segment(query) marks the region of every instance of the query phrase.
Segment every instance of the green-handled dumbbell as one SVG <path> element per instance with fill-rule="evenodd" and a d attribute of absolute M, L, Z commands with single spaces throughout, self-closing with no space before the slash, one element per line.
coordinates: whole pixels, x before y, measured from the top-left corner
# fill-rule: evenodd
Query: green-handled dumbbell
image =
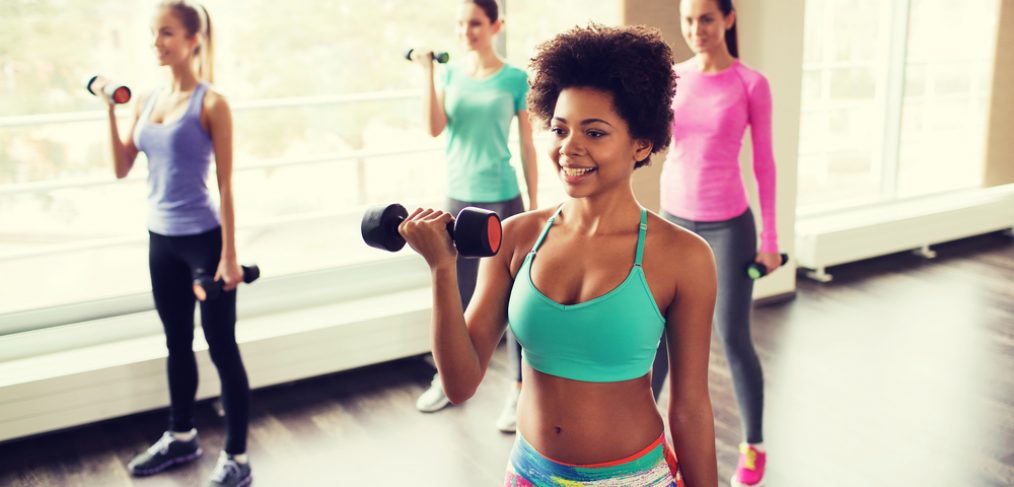
<path fill-rule="evenodd" d="M 449 52 L 439 52 L 435 51 L 431 53 L 431 60 L 441 64 L 446 64 L 449 60 Z M 406 51 L 405 55 L 405 59 L 413 62 L 415 50 L 411 48 Z"/>
<path fill-rule="evenodd" d="M 754 280 L 762 278 L 770 272 L 766 266 L 757 262 L 753 262 L 748 265 L 746 270 L 747 276 Z M 781 266 L 787 263 L 789 258 L 786 253 L 780 253 L 781 261 Z"/>

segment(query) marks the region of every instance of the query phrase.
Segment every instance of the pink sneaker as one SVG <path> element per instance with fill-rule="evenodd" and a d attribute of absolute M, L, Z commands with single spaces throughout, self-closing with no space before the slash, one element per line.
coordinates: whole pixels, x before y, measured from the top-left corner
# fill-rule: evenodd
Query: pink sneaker
<path fill-rule="evenodd" d="M 731 480 L 732 487 L 758 487 L 763 485 L 766 460 L 766 453 L 757 449 L 752 445 L 743 442 L 740 446 L 740 456 L 736 471 Z"/>

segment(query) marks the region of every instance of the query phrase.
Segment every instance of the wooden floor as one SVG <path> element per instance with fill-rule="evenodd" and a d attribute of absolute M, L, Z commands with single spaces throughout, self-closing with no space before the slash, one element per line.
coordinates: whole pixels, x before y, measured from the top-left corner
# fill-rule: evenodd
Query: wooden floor
<path fill-rule="evenodd" d="M 766 374 L 765 437 L 770 456 L 768 486 L 1014 486 L 1014 244 L 1009 237 L 994 234 L 935 247 L 940 257 L 930 262 L 905 253 L 835 268 L 830 285 L 801 280 L 795 300 L 756 309 L 754 335 Z M 414 400 L 428 384 L 432 371 L 422 359 L 405 360 L 255 391 L 249 448 L 257 486 L 345 485 L 498 486 L 514 436 L 497 433 L 493 424 L 510 381 L 502 349 L 476 396 L 466 405 L 427 415 L 414 411 Z M 131 479 L 122 466 L 164 429 L 164 411 L 141 414 L 0 445 L 0 486 L 201 486 L 212 468 L 223 440 L 221 423 L 208 403 L 202 403 L 196 420 L 206 452 L 202 460 L 147 479 Z M 720 475 L 724 486 L 736 461 L 739 430 L 737 412 L 720 346 L 713 345 L 712 398 L 715 406 Z"/>

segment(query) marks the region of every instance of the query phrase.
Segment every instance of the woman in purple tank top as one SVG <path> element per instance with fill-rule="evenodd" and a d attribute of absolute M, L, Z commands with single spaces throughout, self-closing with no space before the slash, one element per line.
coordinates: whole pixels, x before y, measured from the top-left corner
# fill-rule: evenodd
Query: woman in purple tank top
<path fill-rule="evenodd" d="M 155 474 L 171 466 L 197 459 L 202 453 L 192 421 L 198 376 L 193 348 L 195 294 L 191 290 L 196 273 L 214 271 L 214 279 L 224 281 L 224 292 L 217 299 L 200 302 L 203 331 L 220 378 L 226 421 L 226 445 L 210 478 L 210 486 L 234 486 L 250 484 L 252 477 L 246 451 L 250 390 L 235 337 L 236 307 L 236 286 L 243 280 L 235 243 L 235 216 L 232 191 L 232 115 L 227 99 L 212 87 L 212 27 L 206 8 L 186 0 L 160 2 L 151 21 L 152 43 L 159 65 L 167 67 L 171 75 L 169 86 L 155 90 L 136 104 L 128 136 L 121 138 L 111 100 L 108 109 L 115 177 L 126 178 L 140 151 L 148 157 L 148 189 L 149 265 L 155 306 L 164 328 L 168 351 L 167 367 L 170 397 L 169 427 L 158 441 L 131 461 L 127 468 L 137 476 Z M 210 199 L 207 177 L 214 158 L 221 208 Z"/>

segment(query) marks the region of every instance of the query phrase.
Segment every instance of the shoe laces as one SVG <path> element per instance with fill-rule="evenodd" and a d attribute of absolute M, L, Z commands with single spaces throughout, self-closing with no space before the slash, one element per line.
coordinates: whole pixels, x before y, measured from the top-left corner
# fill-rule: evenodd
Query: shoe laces
<path fill-rule="evenodd" d="M 176 441 L 170 432 L 167 431 L 153 444 L 147 449 L 147 453 L 154 455 L 155 453 L 166 455 L 169 447 L 172 442 Z"/>
<path fill-rule="evenodd" d="M 223 482 L 231 475 L 238 475 L 240 472 L 240 468 L 237 462 L 222 454 L 219 458 L 214 471 L 211 476 L 211 480 L 215 482 Z"/>
<path fill-rule="evenodd" d="M 744 468 L 751 471 L 756 469 L 756 463 L 757 451 L 753 448 L 746 444 L 740 446 L 740 450 L 743 460 L 743 464 Z"/>

